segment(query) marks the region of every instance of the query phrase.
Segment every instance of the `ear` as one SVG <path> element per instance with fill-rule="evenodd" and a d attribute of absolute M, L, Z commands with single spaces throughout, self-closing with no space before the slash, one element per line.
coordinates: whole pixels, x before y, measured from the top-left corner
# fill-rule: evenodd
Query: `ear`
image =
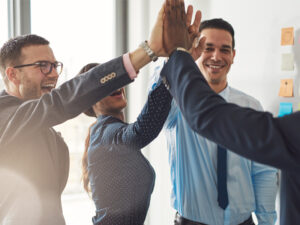
<path fill-rule="evenodd" d="M 99 114 L 100 116 L 101 114 L 101 112 L 98 107 L 100 106 L 98 106 L 99 104 L 98 103 L 100 102 L 98 102 L 92 106 L 92 108 L 97 118 Z"/>
<path fill-rule="evenodd" d="M 236 52 L 235 48 L 233 51 L 233 52 L 232 65 L 234 63 L 234 59 Z"/>
<path fill-rule="evenodd" d="M 7 77 L 9 81 L 15 84 L 15 85 L 19 85 L 20 81 L 20 80 L 17 75 L 17 73 L 18 73 L 16 69 L 12 67 L 7 67 L 5 71 Z"/>

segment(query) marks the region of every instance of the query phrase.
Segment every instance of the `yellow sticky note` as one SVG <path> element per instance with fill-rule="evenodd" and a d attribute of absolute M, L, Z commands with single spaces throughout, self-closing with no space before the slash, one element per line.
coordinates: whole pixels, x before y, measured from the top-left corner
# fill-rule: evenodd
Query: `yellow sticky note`
<path fill-rule="evenodd" d="M 290 28 L 282 28 L 281 31 L 281 45 L 293 45 L 294 43 L 294 28 L 292 27 L 288 27 Z"/>
<path fill-rule="evenodd" d="M 293 97 L 293 79 L 282 79 L 280 83 L 280 87 L 279 96 L 286 97 Z"/>
<path fill-rule="evenodd" d="M 281 70 L 286 71 L 293 71 L 294 69 L 294 57 L 292 53 L 285 53 L 287 54 L 282 54 L 281 69 Z"/>

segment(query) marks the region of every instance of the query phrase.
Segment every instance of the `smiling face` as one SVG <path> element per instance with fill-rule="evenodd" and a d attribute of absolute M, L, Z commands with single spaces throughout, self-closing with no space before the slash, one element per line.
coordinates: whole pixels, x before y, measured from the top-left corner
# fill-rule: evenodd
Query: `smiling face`
<path fill-rule="evenodd" d="M 111 115 L 117 117 L 119 117 L 120 114 L 123 114 L 122 110 L 126 107 L 127 103 L 127 101 L 125 95 L 125 89 L 123 88 L 121 88 L 111 94 L 111 95 L 104 98 L 98 102 L 93 106 L 93 109 L 97 116 L 98 115 Z"/>
<path fill-rule="evenodd" d="M 17 81 L 18 79 L 17 86 L 17 94 L 19 98 L 26 99 L 35 99 L 39 98 L 44 94 L 49 92 L 56 87 L 57 79 L 58 79 L 58 75 L 55 69 L 52 69 L 52 72 L 48 75 L 44 75 L 41 71 L 39 66 L 27 66 L 29 67 L 16 68 L 15 70 Z M 20 64 L 29 64 L 34 63 L 40 61 L 44 61 L 55 62 L 56 60 L 53 53 L 51 48 L 47 45 L 33 45 L 22 48 L 20 60 L 19 59 Z"/>
<path fill-rule="evenodd" d="M 206 37 L 204 48 L 204 51 L 196 62 L 199 68 L 203 74 L 209 84 L 216 92 L 220 92 L 226 87 L 227 83 L 227 75 L 233 62 L 235 54 L 235 50 L 232 49 L 232 38 L 231 34 L 227 31 L 220 29 L 209 28 L 202 30 L 201 35 L 202 36 Z"/>

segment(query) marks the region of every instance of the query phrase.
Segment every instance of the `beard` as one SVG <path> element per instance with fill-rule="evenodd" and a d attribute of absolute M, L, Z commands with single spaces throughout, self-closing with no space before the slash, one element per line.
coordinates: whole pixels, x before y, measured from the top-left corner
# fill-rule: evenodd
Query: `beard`
<path fill-rule="evenodd" d="M 21 79 L 20 91 L 20 95 L 21 95 L 23 99 L 28 100 L 33 99 L 37 99 L 41 97 L 41 90 L 40 86 L 39 86 L 35 83 L 25 77 L 23 77 L 22 81 Z"/>

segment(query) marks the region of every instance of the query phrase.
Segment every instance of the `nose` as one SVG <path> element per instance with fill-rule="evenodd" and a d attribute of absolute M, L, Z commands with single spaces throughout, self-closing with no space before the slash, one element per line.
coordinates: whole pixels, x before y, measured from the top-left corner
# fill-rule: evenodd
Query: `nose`
<path fill-rule="evenodd" d="M 53 67 L 51 73 L 46 76 L 48 77 L 51 78 L 49 77 L 57 79 L 59 75 L 58 74 L 57 70 L 54 68 Z"/>
<path fill-rule="evenodd" d="M 212 59 L 216 61 L 221 60 L 221 55 L 219 51 L 217 50 L 215 50 L 212 54 Z"/>

